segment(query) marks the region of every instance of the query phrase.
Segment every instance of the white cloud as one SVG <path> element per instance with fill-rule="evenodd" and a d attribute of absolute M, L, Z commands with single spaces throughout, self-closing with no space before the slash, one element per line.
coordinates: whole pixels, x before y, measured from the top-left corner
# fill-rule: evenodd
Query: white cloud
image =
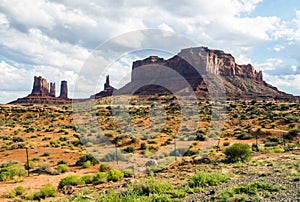
<path fill-rule="evenodd" d="M 291 94 L 298 95 L 300 94 L 300 74 L 292 75 L 272 75 L 264 74 L 264 79 L 274 86 L 278 87 L 279 90 L 286 92 Z"/>
<path fill-rule="evenodd" d="M 291 22 L 285 22 L 274 16 L 264 17 L 248 15 L 264 0 L 225 0 L 219 1 L 193 0 L 184 2 L 179 0 L 169 1 L 133 1 L 129 0 L 107 1 L 92 0 L 87 2 L 79 0 L 30 0 L 26 1 L 10 0 L 1 0 L 0 5 L 0 59 L 10 62 L 1 65 L 6 67 L 0 72 L 6 72 L 2 76 L 3 82 L 7 81 L 6 77 L 11 70 L 16 76 L 10 77 L 16 79 L 22 76 L 26 81 L 32 79 L 33 74 L 42 74 L 50 79 L 63 78 L 69 80 L 71 87 L 75 85 L 74 81 L 76 77 L 84 82 L 79 91 L 81 96 L 95 90 L 91 88 L 94 77 L 102 87 L 102 75 L 97 74 L 97 68 L 105 68 L 113 63 L 115 68 L 109 68 L 112 80 L 120 81 L 120 76 L 126 73 L 131 66 L 126 66 L 124 61 L 114 61 L 116 58 L 103 55 L 96 59 L 97 63 L 91 64 L 86 73 L 78 75 L 79 71 L 93 49 L 108 40 L 130 31 L 149 28 L 160 28 L 170 32 L 163 32 L 166 39 L 163 43 L 159 40 L 150 40 L 142 34 L 131 35 L 118 41 L 110 47 L 121 52 L 125 50 L 138 49 L 144 46 L 157 48 L 169 50 L 171 46 L 177 48 L 181 42 L 168 40 L 168 36 L 172 39 L 172 33 L 178 33 L 202 45 L 217 49 L 221 49 L 233 55 L 238 63 L 255 63 L 255 59 L 250 57 L 253 48 L 270 41 L 286 40 L 290 44 L 272 44 L 273 49 L 280 54 L 283 49 L 288 56 L 300 60 L 298 53 L 300 52 L 300 11 L 297 11 L 295 19 Z M 270 74 L 277 72 L 282 73 L 284 68 L 284 60 L 280 58 L 276 60 L 269 59 L 254 66 Z M 17 90 L 33 84 L 20 80 L 22 84 L 15 83 L 11 89 Z M 291 72 L 296 68 L 287 68 Z M 122 56 L 121 60 L 127 58 Z M 152 36 L 154 39 L 159 36 Z"/>
<path fill-rule="evenodd" d="M 283 61 L 281 59 L 277 58 L 268 58 L 265 63 L 255 64 L 255 67 L 259 70 L 261 70 L 265 72 L 266 71 L 270 71 L 275 70 L 281 66 L 283 65 Z"/>

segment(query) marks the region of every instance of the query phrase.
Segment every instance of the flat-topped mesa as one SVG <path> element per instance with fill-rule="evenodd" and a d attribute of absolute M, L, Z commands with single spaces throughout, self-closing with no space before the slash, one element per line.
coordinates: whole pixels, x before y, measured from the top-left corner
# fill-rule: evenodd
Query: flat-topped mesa
<path fill-rule="evenodd" d="M 133 62 L 132 69 L 131 81 L 116 92 L 123 94 L 131 94 L 135 91 L 136 95 L 162 95 L 177 92 L 188 95 L 191 89 L 195 92 L 196 96 L 200 98 L 208 98 L 210 94 L 208 87 L 207 79 L 213 78 L 212 75 L 219 75 L 221 80 L 226 92 L 226 96 L 231 99 L 240 98 L 262 98 L 289 99 L 294 97 L 281 91 L 271 85 L 263 81 L 263 75 L 261 71 L 257 72 L 251 64 L 244 64 L 242 65 L 236 64 L 235 59 L 232 55 L 220 50 L 212 50 L 206 47 L 194 47 L 183 49 L 177 54 L 166 60 L 157 56 L 151 56 L 143 60 L 138 60 Z M 191 88 L 187 90 L 187 84 Z"/>
<path fill-rule="evenodd" d="M 244 65 L 240 65 L 236 64 L 235 59 L 232 55 L 225 52 L 221 50 L 212 50 L 205 47 L 197 47 L 193 48 L 182 49 L 177 55 L 167 60 L 166 60 L 157 56 L 151 56 L 143 60 L 138 60 L 133 62 L 132 69 L 132 81 L 142 79 L 146 77 L 152 76 L 156 70 L 152 68 L 148 70 L 145 67 L 144 71 L 148 71 L 144 75 L 138 74 L 133 70 L 140 66 L 149 65 L 153 66 L 158 65 L 166 66 L 175 70 L 187 79 L 190 78 L 195 78 L 198 73 L 203 74 L 209 73 L 213 74 L 217 74 L 223 76 L 240 76 L 238 77 L 253 79 L 257 81 L 262 81 L 263 79 L 261 71 L 257 72 L 251 64 Z"/>
<path fill-rule="evenodd" d="M 205 47 L 197 47 L 195 48 L 182 49 L 178 56 L 187 61 L 194 66 L 194 65 L 203 64 L 204 68 L 201 72 L 205 72 L 209 73 L 216 74 L 223 76 L 240 76 L 238 77 L 253 79 L 257 81 L 263 81 L 262 71 L 257 72 L 251 64 L 243 65 L 236 64 L 235 59 L 232 55 L 225 52 L 221 50 L 212 50 Z"/>

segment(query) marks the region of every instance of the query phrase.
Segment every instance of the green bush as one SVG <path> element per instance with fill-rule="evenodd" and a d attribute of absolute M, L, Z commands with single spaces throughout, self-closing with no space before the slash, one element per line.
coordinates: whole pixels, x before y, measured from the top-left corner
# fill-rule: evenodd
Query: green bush
<path fill-rule="evenodd" d="M 289 134 L 284 135 L 283 138 L 288 140 L 292 140 L 298 135 L 299 131 L 300 130 L 294 129 L 292 130 L 291 130 L 287 133 Z"/>
<path fill-rule="evenodd" d="M 146 150 L 148 148 L 146 143 L 144 141 L 142 144 L 141 142 L 140 149 L 142 150 Z"/>
<path fill-rule="evenodd" d="M 111 168 L 109 164 L 107 163 L 102 163 L 100 166 L 99 171 L 101 172 L 105 172 L 111 170 Z"/>
<path fill-rule="evenodd" d="M 225 142 L 224 141 L 223 146 L 229 146 L 230 144 L 230 142 Z"/>
<path fill-rule="evenodd" d="M 56 190 L 54 186 L 50 184 L 45 184 L 47 185 L 42 186 L 39 192 L 40 192 L 40 194 L 41 198 L 54 197 L 56 194 Z"/>
<path fill-rule="evenodd" d="M 77 176 L 73 175 L 71 176 L 66 177 L 61 180 L 60 181 L 58 185 L 58 189 L 62 189 L 65 186 L 69 185 L 74 186 L 78 185 L 83 184 L 83 183 L 82 179 Z"/>
<path fill-rule="evenodd" d="M 26 198 L 28 200 L 39 200 L 44 199 L 48 197 L 54 197 L 56 195 L 56 191 L 55 186 L 54 188 L 51 184 L 47 184 L 43 186 L 42 186 L 40 190 L 39 191 L 30 193 Z"/>
<path fill-rule="evenodd" d="M 127 159 L 125 155 L 121 153 L 120 149 L 119 151 L 118 149 L 116 154 L 116 151 L 112 151 L 106 154 L 101 160 L 101 161 L 106 162 L 117 161 L 115 160 L 122 161 L 127 161 Z M 116 158 L 117 155 L 117 160 Z"/>
<path fill-rule="evenodd" d="M 84 175 L 79 179 L 85 183 L 83 184 L 92 184 L 93 183 L 94 175 L 91 175 L 87 174 L 89 175 Z"/>
<path fill-rule="evenodd" d="M 233 187 L 228 189 L 224 191 L 220 194 L 219 199 L 224 199 L 221 201 L 230 201 L 229 199 L 240 197 L 246 194 L 252 195 L 256 195 L 259 193 L 257 192 L 265 191 L 265 193 L 268 192 L 276 192 L 281 190 L 285 188 L 284 187 L 275 185 L 273 185 L 258 181 L 252 181 L 254 182 L 247 183 L 241 184 L 243 185 Z M 238 196 L 234 197 L 235 194 L 239 194 Z M 237 201 L 239 200 L 234 200 Z M 253 200 L 256 201 L 258 200 Z"/>
<path fill-rule="evenodd" d="M 23 195 L 25 192 L 25 190 L 23 186 L 17 186 L 17 188 L 16 186 L 14 190 L 16 194 L 17 195 Z"/>
<path fill-rule="evenodd" d="M 15 163 L 13 164 L 9 164 L 5 167 L 2 167 L 0 170 L 0 181 L 4 181 L 13 179 L 16 176 L 23 177 L 27 175 L 27 171 L 21 166 L 19 164 L 15 164 Z"/>
<path fill-rule="evenodd" d="M 33 161 L 29 160 L 29 161 L 25 163 L 25 169 L 27 170 L 35 168 L 33 167 L 35 166 Z"/>
<path fill-rule="evenodd" d="M 91 164 L 94 165 L 98 164 L 100 162 L 91 154 L 84 154 L 86 155 L 82 155 L 76 163 L 75 165 L 79 166 L 83 166 L 84 163 L 88 161 L 90 161 Z"/>
<path fill-rule="evenodd" d="M 68 165 L 64 164 L 58 164 L 60 165 L 56 166 L 54 173 L 54 174 L 58 175 L 59 174 L 64 173 L 69 171 L 69 169 Z"/>
<path fill-rule="evenodd" d="M 87 161 L 85 162 L 84 162 L 82 166 L 83 168 L 87 168 L 91 166 L 91 161 Z"/>
<path fill-rule="evenodd" d="M 249 134 L 245 133 L 241 133 L 243 134 L 239 134 L 237 137 L 237 139 L 242 140 L 248 140 L 253 138 L 253 136 Z"/>
<path fill-rule="evenodd" d="M 217 173 L 211 173 L 204 171 L 196 171 L 196 175 L 191 177 L 188 181 L 188 186 L 192 188 L 200 187 L 204 187 L 217 185 L 222 183 L 228 181 L 228 177 L 224 175 Z"/>
<path fill-rule="evenodd" d="M 173 188 L 171 184 L 167 182 L 163 182 L 159 180 L 155 180 L 153 176 L 150 180 L 145 181 L 141 183 L 135 184 L 130 188 L 129 187 L 129 191 L 133 191 L 136 195 L 141 196 L 148 196 L 154 194 L 161 195 L 171 191 Z"/>
<path fill-rule="evenodd" d="M 238 143 L 236 143 L 231 146 L 225 149 L 224 154 L 225 154 L 228 161 L 231 162 L 239 162 L 239 161 L 243 162 L 247 161 L 250 157 L 252 152 L 248 144 Z"/>
<path fill-rule="evenodd" d="M 130 153 L 134 153 L 135 152 L 135 148 L 133 146 L 129 146 L 126 148 L 122 150 L 125 152 Z"/>
<path fill-rule="evenodd" d="M 133 176 L 134 175 L 134 171 L 133 168 L 127 168 L 123 170 L 124 176 L 124 177 L 128 178 Z"/>
<path fill-rule="evenodd" d="M 108 173 L 108 178 L 107 176 L 108 181 L 111 181 L 116 182 L 122 180 L 124 177 L 124 173 L 118 170 L 111 169 L 113 170 L 109 170 Z"/>
<path fill-rule="evenodd" d="M 108 181 L 108 173 L 106 172 L 99 172 L 95 174 L 93 178 L 93 184 L 99 184 L 104 183 Z"/>

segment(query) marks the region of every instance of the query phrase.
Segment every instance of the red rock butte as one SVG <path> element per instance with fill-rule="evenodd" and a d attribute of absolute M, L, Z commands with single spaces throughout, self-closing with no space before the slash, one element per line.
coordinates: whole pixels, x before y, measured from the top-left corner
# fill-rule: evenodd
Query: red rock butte
<path fill-rule="evenodd" d="M 58 97 L 55 96 L 56 89 L 55 88 L 55 83 L 50 82 L 52 83 L 49 84 L 46 79 L 40 76 L 35 76 L 34 79 L 33 87 L 31 92 L 32 93 L 27 96 L 23 98 L 19 98 L 15 101 L 8 103 L 11 104 L 20 104 L 24 105 L 35 104 L 51 104 L 55 105 L 60 104 L 69 104 L 73 101 L 72 100 L 68 98 L 68 94 L 67 81 L 61 81 L 61 83 L 60 96 Z"/>
<path fill-rule="evenodd" d="M 132 92 L 132 89 L 138 89 L 134 94 L 141 95 L 168 94 L 175 91 L 181 91 L 186 88 L 186 81 L 198 98 L 205 99 L 210 98 L 210 93 L 207 87 L 207 80 L 202 78 L 217 75 L 221 79 L 219 84 L 224 86 L 227 99 L 254 99 L 258 98 L 265 99 L 294 99 L 294 96 L 280 91 L 275 87 L 267 83 L 263 79 L 263 75 L 261 71 L 257 72 L 251 64 L 246 64 L 240 65 L 235 62 L 235 58 L 231 55 L 221 50 L 212 50 L 205 47 L 194 47 L 181 50 L 179 53 L 171 58 L 166 60 L 157 56 L 151 56 L 143 60 L 138 60 L 133 63 L 132 67 L 131 82 L 115 92 L 118 94 L 128 94 Z M 144 85 L 146 80 L 150 83 L 161 83 L 161 86 L 155 85 Z M 170 74 L 170 70 L 179 74 Z M 181 81 L 183 77 L 185 83 Z M 168 68 L 161 68 L 162 66 Z"/>

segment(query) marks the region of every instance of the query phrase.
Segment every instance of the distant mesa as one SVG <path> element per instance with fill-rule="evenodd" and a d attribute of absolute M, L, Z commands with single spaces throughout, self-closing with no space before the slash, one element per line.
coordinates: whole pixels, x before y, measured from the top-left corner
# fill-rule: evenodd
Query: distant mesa
<path fill-rule="evenodd" d="M 35 76 L 34 79 L 33 87 L 31 92 L 32 93 L 27 96 L 23 98 L 19 98 L 15 101 L 8 103 L 11 104 L 21 104 L 25 105 L 34 104 L 55 104 L 53 105 L 60 104 L 69 104 L 73 101 L 72 100 L 68 98 L 68 92 L 67 81 L 61 81 L 60 97 L 56 97 L 56 94 L 55 83 L 50 82 L 50 84 L 48 83 L 46 79 L 40 76 Z"/>
<path fill-rule="evenodd" d="M 226 92 L 226 99 L 280 99 L 284 100 L 297 99 L 295 96 L 280 91 L 275 87 L 269 84 L 263 80 L 263 75 L 261 71 L 256 71 L 251 64 L 242 65 L 236 64 L 235 59 L 232 55 L 220 50 L 213 50 L 206 47 L 192 47 L 183 49 L 176 55 L 171 58 L 166 60 L 157 56 L 151 56 L 143 60 L 134 61 L 132 65 L 131 80 L 129 83 L 119 89 L 116 89 L 110 85 L 109 75 L 107 75 L 103 90 L 96 94 L 92 95 L 89 99 L 95 99 L 106 97 L 113 95 L 147 95 L 152 96 L 169 95 L 173 93 L 181 92 L 181 94 L 191 95 L 192 92 L 200 99 L 210 99 L 210 95 L 205 78 L 209 78 L 209 76 L 218 75 L 220 83 L 213 85 L 223 85 Z M 72 102 L 80 102 L 88 99 L 68 99 L 68 90 L 67 81 L 61 81 L 60 95 L 56 98 L 55 93 L 55 83 L 48 83 L 45 78 L 35 76 L 32 92 L 26 97 L 17 99 L 9 104 L 68 104 Z M 190 88 L 191 92 L 187 92 L 187 84 Z M 170 72 L 176 72 L 176 74 L 170 74 Z"/>
<path fill-rule="evenodd" d="M 140 95 L 159 95 L 170 94 L 170 88 L 172 92 L 184 92 L 187 82 L 197 97 L 203 99 L 207 99 L 210 97 L 210 93 L 205 82 L 204 76 L 219 75 L 225 89 L 227 99 L 254 99 L 258 98 L 265 99 L 288 99 L 295 98 L 294 96 L 280 91 L 275 87 L 267 83 L 263 79 L 263 75 L 261 71 L 257 72 L 251 64 L 243 65 L 236 64 L 235 60 L 233 56 L 221 50 L 212 50 L 205 47 L 193 47 L 191 48 L 183 49 L 176 55 L 171 58 L 166 60 L 157 56 L 151 56 L 143 60 L 138 60 L 133 63 L 132 68 L 131 81 L 123 87 L 118 90 L 116 94 L 130 94 L 136 88 L 135 94 Z M 155 85 L 144 85 L 145 81 L 151 83 L 161 83 L 161 86 Z M 170 70 L 177 73 L 181 76 L 170 75 Z M 169 70 L 165 71 L 161 66 L 167 67 Z M 167 86 L 168 88 L 160 87 L 162 86 Z M 144 86 L 141 88 L 138 86 Z"/>

